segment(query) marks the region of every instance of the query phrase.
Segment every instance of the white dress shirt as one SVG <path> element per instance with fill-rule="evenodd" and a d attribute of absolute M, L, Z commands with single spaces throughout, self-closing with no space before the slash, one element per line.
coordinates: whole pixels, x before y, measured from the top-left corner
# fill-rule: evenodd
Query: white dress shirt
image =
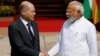
<path fill-rule="evenodd" d="M 96 31 L 95 26 L 93 24 L 83 17 L 81 17 L 81 18 L 73 23 L 68 22 L 70 21 L 65 21 L 65 22 L 62 28 L 61 32 L 59 36 L 59 39 L 55 46 L 52 48 L 51 49 L 48 53 L 50 56 L 53 56 L 59 52 L 60 52 L 60 56 L 97 56 L 97 46 Z"/>
<path fill-rule="evenodd" d="M 21 17 L 20 18 L 27 30 L 29 32 L 27 24 L 29 23 Z M 34 34 L 32 26 L 30 26 L 31 30 L 33 34 L 34 36 Z"/>

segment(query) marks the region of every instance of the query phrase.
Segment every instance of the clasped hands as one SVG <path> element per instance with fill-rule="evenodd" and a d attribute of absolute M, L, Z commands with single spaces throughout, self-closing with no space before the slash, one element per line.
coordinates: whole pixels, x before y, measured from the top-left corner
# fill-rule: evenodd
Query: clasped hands
<path fill-rule="evenodd" d="M 39 56 L 48 56 L 50 55 L 46 52 L 40 52 Z"/>

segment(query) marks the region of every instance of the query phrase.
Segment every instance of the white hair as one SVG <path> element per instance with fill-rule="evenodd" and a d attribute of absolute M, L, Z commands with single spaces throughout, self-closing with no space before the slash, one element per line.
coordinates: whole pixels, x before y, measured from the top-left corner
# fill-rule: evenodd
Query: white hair
<path fill-rule="evenodd" d="M 80 11 L 83 16 L 84 12 L 84 9 L 82 3 L 77 1 L 72 1 L 68 4 L 70 5 L 74 4 L 78 4 L 79 5 L 75 6 L 76 10 Z"/>

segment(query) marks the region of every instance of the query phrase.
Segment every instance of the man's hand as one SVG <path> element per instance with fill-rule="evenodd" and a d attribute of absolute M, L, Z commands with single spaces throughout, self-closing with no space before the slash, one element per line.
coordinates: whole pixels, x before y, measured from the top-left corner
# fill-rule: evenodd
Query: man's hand
<path fill-rule="evenodd" d="M 49 56 L 50 55 L 46 52 L 45 51 L 45 56 Z"/>
<path fill-rule="evenodd" d="M 47 52 L 40 52 L 39 56 L 49 56 Z"/>
<path fill-rule="evenodd" d="M 40 56 L 45 56 L 45 53 L 44 52 L 40 52 L 39 55 Z"/>

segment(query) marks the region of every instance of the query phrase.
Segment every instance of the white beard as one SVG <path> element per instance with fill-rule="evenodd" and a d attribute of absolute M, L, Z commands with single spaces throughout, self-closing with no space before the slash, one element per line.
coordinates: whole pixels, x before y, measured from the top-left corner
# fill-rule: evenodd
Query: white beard
<path fill-rule="evenodd" d="M 73 23 L 77 20 L 73 17 L 69 17 L 68 20 L 68 22 Z"/>

